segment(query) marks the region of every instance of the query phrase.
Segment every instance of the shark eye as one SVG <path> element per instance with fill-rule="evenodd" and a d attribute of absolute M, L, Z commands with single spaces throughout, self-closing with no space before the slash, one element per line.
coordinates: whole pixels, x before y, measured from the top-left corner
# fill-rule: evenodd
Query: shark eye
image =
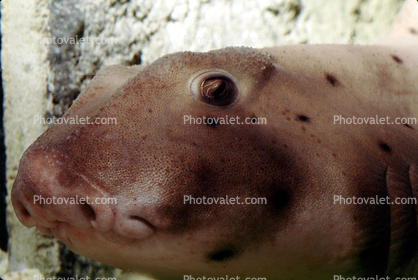
<path fill-rule="evenodd" d="M 211 105 L 222 106 L 228 105 L 234 102 L 237 96 L 238 92 L 237 88 L 233 80 L 226 75 L 222 73 L 216 72 L 212 72 L 208 73 L 205 73 L 197 77 L 192 81 L 190 89 L 193 97 L 197 100 Z"/>

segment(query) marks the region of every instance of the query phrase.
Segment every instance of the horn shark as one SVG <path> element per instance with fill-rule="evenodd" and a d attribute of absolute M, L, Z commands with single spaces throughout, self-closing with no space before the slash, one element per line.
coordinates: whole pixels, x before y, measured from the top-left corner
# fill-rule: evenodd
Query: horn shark
<path fill-rule="evenodd" d="M 164 56 L 147 67 L 110 66 L 100 71 L 63 117 L 35 141 L 23 154 L 11 195 L 14 208 L 19 220 L 27 227 L 36 226 L 43 234 L 51 234 L 63 242 L 74 252 L 122 269 L 147 272 L 160 279 L 190 279 L 198 277 L 265 277 L 269 279 L 332 279 L 357 276 L 418 276 L 418 204 L 418 125 L 411 120 L 418 118 L 418 2 L 407 0 L 386 37 L 377 45 L 298 45 L 256 49 L 241 47 L 216 50 L 205 53 L 182 52 Z"/>

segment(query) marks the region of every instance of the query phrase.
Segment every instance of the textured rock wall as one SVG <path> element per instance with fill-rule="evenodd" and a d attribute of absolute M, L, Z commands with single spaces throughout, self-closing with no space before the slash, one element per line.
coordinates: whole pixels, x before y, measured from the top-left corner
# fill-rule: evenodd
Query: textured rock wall
<path fill-rule="evenodd" d="M 9 193 L 17 171 L 18 162 L 22 153 L 48 126 L 34 122 L 34 116 L 48 117 L 61 116 L 100 67 L 112 64 L 147 64 L 164 54 L 185 50 L 202 51 L 234 45 L 259 47 L 283 44 L 350 43 L 371 43 L 383 36 L 401 5 L 402 0 L 338 0 L 251 0 L 247 1 L 233 0 L 164 0 L 141 0 L 135 1 L 113 0 L 61 0 L 10 0 L 2 2 L 2 32 L 3 38 L 2 61 L 2 75 L 5 93 L 5 122 L 7 153 L 7 175 Z M 46 276 L 59 275 L 109 276 L 119 272 L 71 253 L 53 238 L 44 236 L 35 230 L 24 228 L 16 219 L 8 197 L 8 229 L 11 237 L 9 252 L 0 254 L 0 275 L 29 268 L 36 268 Z M 20 276 L 16 274 L 6 274 L 13 279 Z"/>

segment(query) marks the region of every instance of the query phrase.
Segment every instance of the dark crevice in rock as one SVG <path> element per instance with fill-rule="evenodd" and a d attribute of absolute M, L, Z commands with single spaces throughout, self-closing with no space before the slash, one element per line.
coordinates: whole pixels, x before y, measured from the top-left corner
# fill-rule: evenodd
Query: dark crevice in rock
<path fill-rule="evenodd" d="M 48 85 L 47 94 L 53 102 L 52 112 L 47 112 L 52 116 L 60 118 L 71 105 L 80 92 L 80 87 L 82 82 L 85 78 L 82 69 L 80 69 L 79 61 L 81 54 L 80 40 L 84 39 L 85 34 L 83 3 L 79 0 L 69 0 L 67 1 L 55 1 L 50 3 L 50 16 L 49 21 L 50 31 L 50 38 L 45 38 L 43 42 L 49 50 L 48 59 L 51 66 L 51 72 L 48 78 Z"/>
<path fill-rule="evenodd" d="M 0 249 L 7 252 L 8 242 L 8 235 L 6 221 L 6 201 L 5 199 L 7 195 L 6 183 L 5 176 L 5 151 L 4 138 L 3 115 L 3 106 L 0 106 L 0 165 L 1 163 L 0 170 Z M 0 101 L 3 105 L 3 87 L 2 80 L 0 77 L 0 90 L 1 88 Z M 1 33 L 0 35 L 0 51 L 1 49 Z M 0 11 L 0 20 L 1 18 L 1 9 Z M 0 61 L 0 69 L 1 67 L 1 59 Z"/>

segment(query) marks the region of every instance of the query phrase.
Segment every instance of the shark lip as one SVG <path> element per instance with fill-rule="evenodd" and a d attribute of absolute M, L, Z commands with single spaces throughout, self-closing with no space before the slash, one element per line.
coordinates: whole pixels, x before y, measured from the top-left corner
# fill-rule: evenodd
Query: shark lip
<path fill-rule="evenodd" d="M 128 244 L 133 242 L 138 239 L 123 236 L 117 233 L 113 230 L 110 231 L 105 233 L 101 233 L 100 235 L 105 239 L 113 243 L 120 244 Z"/>
<path fill-rule="evenodd" d="M 128 244 L 133 242 L 136 240 L 141 239 L 141 236 L 138 236 L 137 232 L 130 232 L 123 229 L 112 229 L 105 232 L 101 232 L 96 229 L 92 227 L 88 228 L 80 228 L 65 222 L 56 221 L 55 225 L 51 227 L 39 222 L 36 223 L 36 228 L 42 233 L 50 236 L 52 235 L 59 240 L 65 243 L 72 243 L 69 236 L 73 232 L 85 231 L 86 230 L 95 232 L 103 238 L 108 241 L 112 243 L 119 244 Z M 141 218 L 142 225 L 141 232 L 145 232 L 147 236 L 152 233 L 156 228 L 145 220 Z"/>
<path fill-rule="evenodd" d="M 133 242 L 138 239 L 121 235 L 113 230 L 106 232 L 100 232 L 93 229 L 92 228 L 88 229 L 83 229 L 77 228 L 67 223 L 63 222 L 57 225 L 56 227 L 52 228 L 45 227 L 39 224 L 36 225 L 37 229 L 46 235 L 53 235 L 54 237 L 67 245 L 72 246 L 77 242 L 70 237 L 73 236 L 77 236 L 81 232 L 87 231 L 91 231 L 97 235 L 108 241 L 112 243 L 119 244 L 128 244 Z"/>

